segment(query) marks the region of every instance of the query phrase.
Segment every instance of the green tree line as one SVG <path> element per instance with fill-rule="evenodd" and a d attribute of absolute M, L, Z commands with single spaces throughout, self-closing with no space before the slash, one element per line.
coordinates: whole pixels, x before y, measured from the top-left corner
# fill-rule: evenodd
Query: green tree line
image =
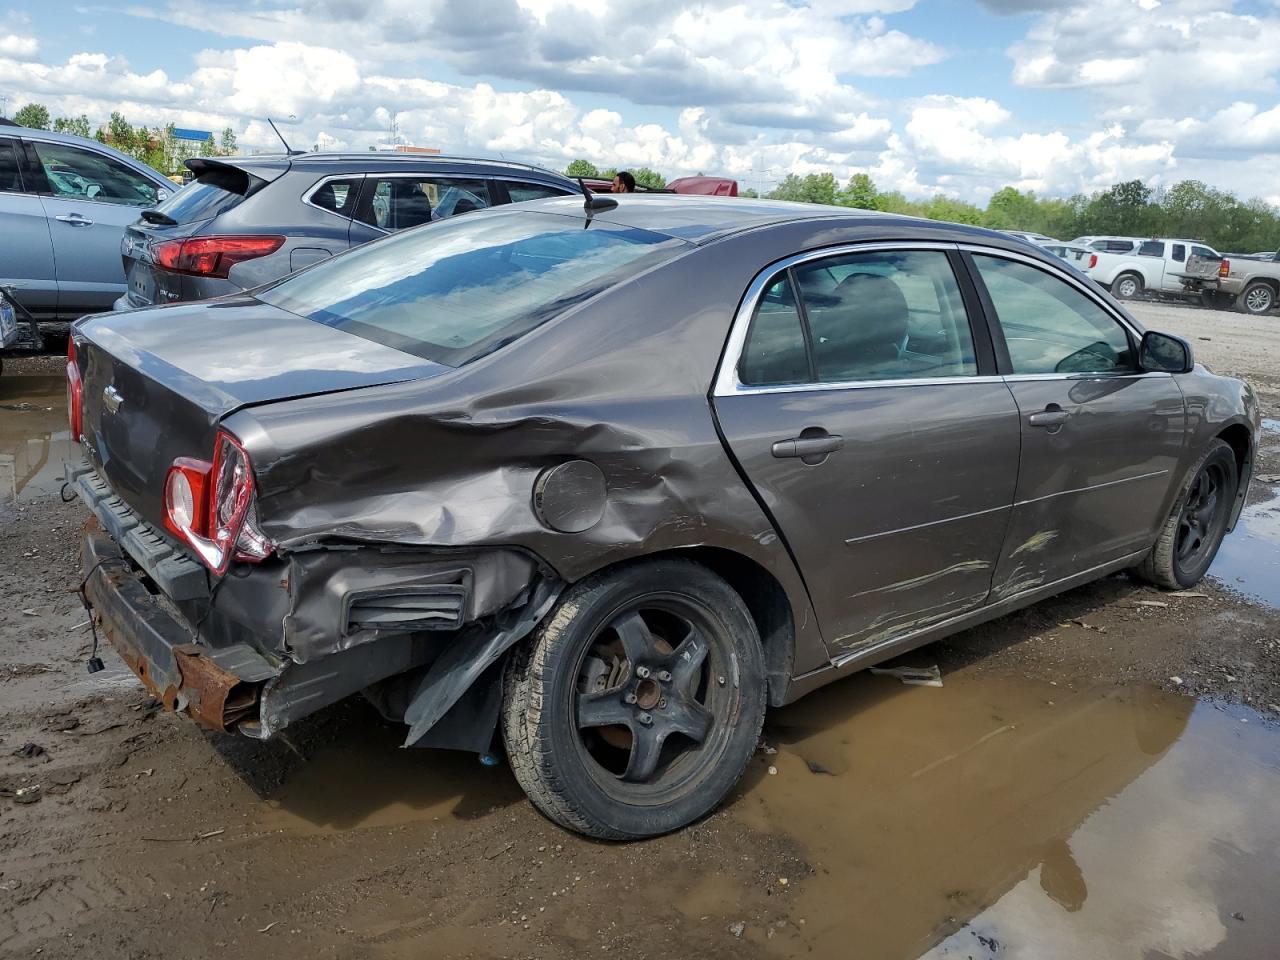
<path fill-rule="evenodd" d="M 93 138 L 141 161 L 167 176 L 179 174 L 185 169 L 182 162 L 192 151 L 184 144 L 180 145 L 175 133 L 175 124 L 154 127 L 134 126 L 119 112 L 113 112 L 107 122 L 91 132 L 91 125 L 86 115 L 52 118 L 46 106 L 30 102 L 14 113 L 13 122 L 25 127 L 50 130 Z M 238 148 L 234 131 L 230 126 L 224 129 L 216 141 L 212 134 L 195 151 L 201 156 L 227 156 L 235 154 Z"/>
<path fill-rule="evenodd" d="M 1122 182 L 1088 196 L 1080 193 L 1066 198 L 1043 197 L 1008 186 L 993 193 L 985 208 L 943 195 L 912 202 L 897 191 L 881 192 L 867 174 L 856 174 L 842 188 L 832 173 L 787 176 L 767 197 L 771 199 L 830 204 L 867 209 L 1006 230 L 1034 231 L 1064 240 L 1086 235 L 1177 237 L 1200 240 L 1220 251 L 1249 252 L 1280 249 L 1280 211 L 1262 199 L 1240 200 L 1234 195 L 1196 180 L 1183 180 L 1167 188 L 1153 189 L 1138 180 Z"/>

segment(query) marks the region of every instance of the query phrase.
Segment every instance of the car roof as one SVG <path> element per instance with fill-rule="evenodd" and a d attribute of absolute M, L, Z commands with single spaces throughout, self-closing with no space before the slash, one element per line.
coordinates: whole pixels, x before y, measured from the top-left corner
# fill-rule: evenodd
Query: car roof
<path fill-rule="evenodd" d="M 432 154 L 384 152 L 359 152 L 343 151 L 222 157 L 216 158 L 223 163 L 236 166 L 251 172 L 256 167 L 275 169 L 283 165 L 290 168 L 327 172 L 346 171 L 354 173 L 388 170 L 403 166 L 412 170 L 437 169 L 441 172 L 463 169 L 474 173 L 497 176 L 517 174 L 552 180 L 562 184 L 576 186 L 576 182 L 561 173 L 531 164 L 508 160 Z"/>
<path fill-rule="evenodd" d="M 665 194 L 626 194 L 609 196 L 617 205 L 594 210 L 593 219 L 616 225 L 641 229 L 701 245 L 738 233 L 779 224 L 806 221 L 847 221 L 850 226 L 863 226 L 869 235 L 881 232 L 884 239 L 911 239 L 913 230 L 927 228 L 931 238 L 960 242 L 977 242 L 1014 249 L 1025 249 L 1024 242 L 999 231 L 855 208 L 735 197 Z M 525 210 L 579 217 L 583 216 L 584 202 L 580 198 L 563 197 L 525 202 L 518 205 Z"/>

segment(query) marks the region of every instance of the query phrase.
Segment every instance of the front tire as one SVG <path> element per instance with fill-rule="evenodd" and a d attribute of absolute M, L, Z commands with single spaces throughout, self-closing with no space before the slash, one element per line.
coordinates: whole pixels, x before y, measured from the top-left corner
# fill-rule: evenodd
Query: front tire
<path fill-rule="evenodd" d="M 1124 300 L 1134 299 L 1143 292 L 1143 280 L 1139 275 L 1132 273 L 1123 273 L 1112 282 L 1111 292 L 1117 299 Z"/>
<path fill-rule="evenodd" d="M 1238 469 L 1234 452 L 1225 441 L 1215 438 L 1190 474 L 1153 548 L 1137 569 L 1142 578 L 1160 587 L 1176 590 L 1192 587 L 1202 579 L 1214 560 L 1226 531 L 1238 488 Z"/>
<path fill-rule="evenodd" d="M 1241 311 L 1251 315 L 1259 316 L 1269 313 L 1275 305 L 1275 292 L 1269 284 L 1260 282 L 1252 284 L 1243 291 L 1237 302 Z"/>
<path fill-rule="evenodd" d="M 569 589 L 535 635 L 509 658 L 504 677 L 503 736 L 513 772 L 528 796 L 543 814 L 565 828 L 602 839 L 632 839 L 657 835 L 684 827 L 711 812 L 740 779 L 757 745 L 765 710 L 765 671 L 758 631 L 742 599 L 727 583 L 701 565 L 679 558 L 634 563 L 587 579 Z"/>

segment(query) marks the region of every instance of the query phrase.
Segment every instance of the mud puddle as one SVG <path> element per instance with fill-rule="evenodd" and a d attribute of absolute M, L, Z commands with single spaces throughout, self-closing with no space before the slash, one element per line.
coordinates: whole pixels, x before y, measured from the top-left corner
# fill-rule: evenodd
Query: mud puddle
<path fill-rule="evenodd" d="M 56 493 L 60 487 L 64 459 L 69 456 L 72 448 L 66 414 L 65 381 L 59 376 L 0 376 L 0 502 L 26 500 L 41 494 Z"/>
<path fill-rule="evenodd" d="M 1280 493 L 1267 500 L 1249 505 L 1243 511 L 1234 531 L 1225 538 L 1208 574 L 1229 588 L 1254 600 L 1275 608 L 1280 608 Z"/>
<path fill-rule="evenodd" d="M 938 688 L 904 688 L 888 677 L 856 677 L 773 714 L 765 736 L 778 753 L 761 756 L 731 814 L 762 831 L 790 834 L 806 849 L 815 873 L 802 881 L 786 926 L 746 932 L 770 954 L 879 958 L 1019 956 L 1041 958 L 1189 956 L 1216 950 L 1215 956 L 1261 957 L 1280 937 L 1273 896 L 1280 887 L 1280 726 L 1244 708 L 1229 709 L 1147 688 L 1068 689 L 1050 684 L 969 676 L 961 670 Z M 711 874 L 694 886 L 688 909 L 704 911 L 733 904 L 733 892 Z M 780 893 L 797 881 L 778 878 Z"/>

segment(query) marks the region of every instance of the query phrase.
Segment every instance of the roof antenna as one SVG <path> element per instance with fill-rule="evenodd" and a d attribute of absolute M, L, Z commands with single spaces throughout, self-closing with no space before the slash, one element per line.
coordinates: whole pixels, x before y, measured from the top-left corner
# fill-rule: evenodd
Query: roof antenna
<path fill-rule="evenodd" d="M 291 156 L 304 154 L 306 151 L 292 149 L 278 129 L 271 118 L 268 116 L 267 121 L 277 136 L 281 141 L 285 148 L 287 156 Z"/>
<path fill-rule="evenodd" d="M 618 201 L 610 197 L 594 195 L 586 185 L 582 177 L 578 177 L 577 181 L 584 197 L 584 210 L 588 224 L 592 220 L 593 214 L 596 210 L 608 210 L 618 206 Z"/>

